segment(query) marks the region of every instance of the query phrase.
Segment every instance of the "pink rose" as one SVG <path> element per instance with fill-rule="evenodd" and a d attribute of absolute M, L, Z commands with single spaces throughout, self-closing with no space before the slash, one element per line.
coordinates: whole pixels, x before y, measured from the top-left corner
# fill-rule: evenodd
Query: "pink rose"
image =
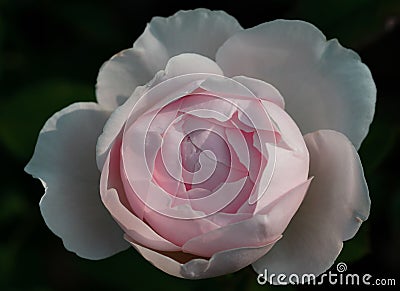
<path fill-rule="evenodd" d="M 376 90 L 370 72 L 353 51 L 344 48 L 335 40 L 327 41 L 319 30 L 307 22 L 279 20 L 265 23 L 250 29 L 242 29 L 235 19 L 223 12 L 199 9 L 192 11 L 181 11 L 169 18 L 153 18 L 133 47 L 114 56 L 101 67 L 97 82 L 97 103 L 75 103 L 57 113 L 48 120 L 40 133 L 33 157 L 25 170 L 41 180 L 46 190 L 40 202 L 40 209 L 48 227 L 62 239 L 66 248 L 84 258 L 102 259 L 132 246 L 155 266 L 171 275 L 192 279 L 218 276 L 236 271 L 251 264 L 256 272 L 295 274 L 320 274 L 328 269 L 340 253 L 344 241 L 352 238 L 369 214 L 370 202 L 361 164 L 356 150 L 366 135 L 374 113 Z"/>

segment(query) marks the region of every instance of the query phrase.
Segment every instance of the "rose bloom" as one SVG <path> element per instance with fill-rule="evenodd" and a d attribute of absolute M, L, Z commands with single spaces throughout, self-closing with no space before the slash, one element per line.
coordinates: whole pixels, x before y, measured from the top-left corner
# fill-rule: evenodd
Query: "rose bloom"
<path fill-rule="evenodd" d="M 41 212 L 48 227 L 63 240 L 65 247 L 83 258 L 103 259 L 132 246 L 153 265 L 171 275 L 192 279 L 212 277 L 234 272 L 251 264 L 257 273 L 312 274 L 319 275 L 330 267 L 341 251 L 344 241 L 352 238 L 369 214 L 370 201 L 361 163 L 357 151 L 366 135 L 374 113 L 376 90 L 371 74 L 355 52 L 344 48 L 335 39 L 328 41 L 316 27 L 303 21 L 277 20 L 244 30 L 235 19 L 224 12 L 198 9 L 191 11 L 181 11 L 168 18 L 154 17 L 131 48 L 118 53 L 101 67 L 96 86 L 97 103 L 75 103 L 52 116 L 40 132 L 34 155 L 25 170 L 42 181 L 46 191 L 40 202 Z"/>

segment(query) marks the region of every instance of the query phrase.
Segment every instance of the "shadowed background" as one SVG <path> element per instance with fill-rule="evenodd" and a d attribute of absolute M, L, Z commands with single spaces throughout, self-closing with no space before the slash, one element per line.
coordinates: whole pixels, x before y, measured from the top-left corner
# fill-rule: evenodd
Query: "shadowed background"
<path fill-rule="evenodd" d="M 371 214 L 354 239 L 346 243 L 337 263 L 341 261 L 348 265 L 347 273 L 370 274 L 375 278 L 396 278 L 399 285 L 400 257 L 400 178 L 399 174 L 400 122 L 399 78 L 400 58 L 400 0 L 387 0 L 319 1 L 315 0 L 283 1 L 264 1 L 266 8 L 246 1 L 223 3 L 208 2 L 179 4 L 168 0 L 162 4 L 149 0 L 139 2 L 118 0 L 100 1 L 0 0 L 0 230 L 0 290 L 154 290 L 163 289 L 186 290 L 264 290 L 278 288 L 271 286 L 259 286 L 256 281 L 256 275 L 250 267 L 236 273 L 213 279 L 191 281 L 174 278 L 153 267 L 132 249 L 101 261 L 91 261 L 80 258 L 64 249 L 62 241 L 47 228 L 39 212 L 38 202 L 43 193 L 42 184 L 22 171 L 33 153 L 37 136 L 44 123 L 53 113 L 74 102 L 95 100 L 94 87 L 99 67 L 114 54 L 131 46 L 153 16 L 169 16 L 180 10 L 201 7 L 224 10 L 236 18 L 245 29 L 275 18 L 299 19 L 309 21 L 321 29 L 328 38 L 338 38 L 341 44 L 356 51 L 371 70 L 378 89 L 376 112 L 370 131 L 359 152 L 363 163 L 372 202 Z"/>

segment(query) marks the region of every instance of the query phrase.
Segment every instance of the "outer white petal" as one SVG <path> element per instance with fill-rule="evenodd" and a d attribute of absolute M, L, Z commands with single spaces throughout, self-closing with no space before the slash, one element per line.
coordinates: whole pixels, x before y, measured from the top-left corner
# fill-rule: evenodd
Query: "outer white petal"
<path fill-rule="evenodd" d="M 169 59 L 182 53 L 196 53 L 214 59 L 218 48 L 231 36 L 242 29 L 236 19 L 222 11 L 212 11 L 205 9 L 197 9 L 189 11 L 180 11 L 168 18 L 154 17 L 147 26 L 143 34 L 137 39 L 132 48 L 121 52 L 104 64 L 99 73 L 97 81 L 97 98 L 99 103 L 106 108 L 113 109 L 125 102 L 137 86 L 144 85 L 160 70 L 164 69 Z"/>
<path fill-rule="evenodd" d="M 97 169 L 95 151 L 97 139 L 110 113 L 103 111 L 96 103 L 75 103 L 55 114 L 47 121 L 40 133 L 33 157 L 26 167 L 25 171 L 41 180 L 45 188 L 45 193 L 40 202 L 40 209 L 46 224 L 57 236 L 61 237 L 66 248 L 82 257 L 92 259 L 102 259 L 125 249 L 129 246 L 124 240 L 122 231 L 112 218 L 103 205 L 100 198 L 99 187 L 100 173 Z"/>
<path fill-rule="evenodd" d="M 277 242 L 270 252 L 252 265 L 257 273 L 263 273 L 266 268 L 269 274 L 296 274 L 300 275 L 307 274 L 319 275 L 325 271 L 332 265 L 342 249 L 343 242 L 353 237 L 358 230 L 361 224 L 369 216 L 370 201 L 361 163 L 358 154 L 349 140 L 341 133 L 329 130 L 322 130 L 304 136 L 310 153 L 310 175 L 315 177 L 302 204 L 285 231 L 281 240 Z"/>
<path fill-rule="evenodd" d="M 376 97 L 376 88 L 369 69 L 360 60 L 359 56 L 353 51 L 342 47 L 335 38 L 327 42 L 324 35 L 313 25 L 302 21 L 276 20 L 239 32 L 225 42 L 218 52 L 216 58 L 217 62 L 223 70 L 226 76 L 242 75 L 263 80 L 271 84 L 277 88 L 285 99 L 286 109 L 302 130 L 303 134 L 322 129 L 333 129 L 344 133 L 354 144 L 357 149 L 366 135 L 373 117 Z"/>
<path fill-rule="evenodd" d="M 165 67 L 166 64 L 170 57 L 183 53 L 195 53 L 214 59 L 217 51 L 222 44 L 231 36 L 242 29 L 236 19 L 222 11 L 212 11 L 201 8 L 189 11 L 180 11 L 168 18 L 154 17 L 148 25 L 143 33 L 134 44 L 134 48 L 143 50 L 147 50 L 147 55 L 155 72 Z"/>
<path fill-rule="evenodd" d="M 182 53 L 182 54 L 175 56 L 170 59 L 166 65 L 165 70 L 165 78 L 171 78 L 182 75 L 186 74 L 195 73 L 207 73 L 219 75 L 223 75 L 222 71 L 218 65 L 211 59 L 197 54 L 189 53 Z"/>
<path fill-rule="evenodd" d="M 178 277 L 190 279 L 201 279 L 219 276 L 235 272 L 247 266 L 262 256 L 271 249 L 273 243 L 257 248 L 240 248 L 219 252 L 215 254 L 209 259 L 193 259 L 186 263 L 180 263 L 170 257 L 139 245 L 129 239 L 129 237 L 125 237 L 145 259 L 161 270 L 171 275 Z"/>
<path fill-rule="evenodd" d="M 123 104 L 131 95 L 136 87 L 144 84 L 151 80 L 156 72 L 152 68 L 148 68 L 146 52 L 142 50 L 133 48 L 122 51 L 115 55 L 108 61 L 104 63 L 100 69 L 97 79 L 96 92 L 97 101 L 105 108 L 112 110 Z"/>

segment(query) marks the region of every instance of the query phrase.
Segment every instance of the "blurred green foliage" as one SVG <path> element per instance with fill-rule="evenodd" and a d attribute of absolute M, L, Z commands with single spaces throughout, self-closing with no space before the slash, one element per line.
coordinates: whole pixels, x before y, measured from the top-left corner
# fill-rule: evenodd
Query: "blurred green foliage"
<path fill-rule="evenodd" d="M 35 84 L 24 87 L 17 91 L 12 97 L 5 101 L 3 105 L 0 109 L 0 138 L 9 151 L 17 157 L 26 160 L 33 154 L 27 149 L 33 149 L 35 145 L 38 133 L 47 119 L 57 111 L 65 107 L 73 102 L 84 101 L 91 101 L 93 98 L 93 87 L 85 84 L 73 83 L 69 81 L 47 79 Z M 24 134 L 20 133 L 22 129 Z"/>
<path fill-rule="evenodd" d="M 132 249 L 102 261 L 86 261 L 65 250 L 61 241 L 48 230 L 39 213 L 38 203 L 43 191 L 41 184 L 24 173 L 23 169 L 33 152 L 37 136 L 45 121 L 54 113 L 67 105 L 77 101 L 95 101 L 94 88 L 97 72 L 103 62 L 118 51 L 131 46 L 152 16 L 170 16 L 178 10 L 200 7 L 225 10 L 239 20 L 243 27 L 250 27 L 269 20 L 279 18 L 301 19 L 312 22 L 330 38 L 338 38 L 342 44 L 356 50 L 371 70 L 378 88 L 378 98 L 375 119 L 360 152 L 370 190 L 372 203 L 371 216 L 354 239 L 346 243 L 338 261 L 346 262 L 352 272 L 370 273 L 377 277 L 395 277 L 399 272 L 400 214 L 399 151 L 400 138 L 399 92 L 398 87 L 400 60 L 400 0 L 366 0 L 332 1 L 302 0 L 268 1 L 266 10 L 257 3 L 190 2 L 180 3 L 169 1 L 161 4 L 154 1 L 98 1 L 0 0 L 0 159 L 1 163 L 0 218 L 1 235 L 0 244 L 0 290 L 94 290 L 155 290 L 164 289 L 187 290 L 259 290 L 278 288 L 273 286 L 257 286 L 255 274 L 250 267 L 231 275 L 200 281 L 187 281 L 171 277 L 154 268 Z"/>

